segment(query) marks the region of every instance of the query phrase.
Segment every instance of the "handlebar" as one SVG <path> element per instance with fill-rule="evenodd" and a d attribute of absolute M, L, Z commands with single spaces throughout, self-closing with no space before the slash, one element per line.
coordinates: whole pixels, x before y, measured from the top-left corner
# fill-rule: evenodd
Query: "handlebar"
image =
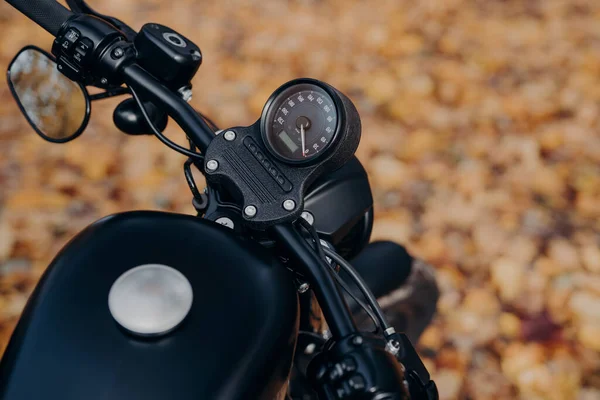
<path fill-rule="evenodd" d="M 7 0 L 5 1 L 11 5 L 54 36 L 57 35 L 62 25 L 71 17 L 75 14 L 54 0 Z"/>
<path fill-rule="evenodd" d="M 135 88 L 143 97 L 164 107 L 167 112 L 182 128 L 195 145 L 203 152 L 207 149 L 214 136 L 213 131 L 197 112 L 186 102 L 163 85 L 155 78 L 137 64 L 133 63 L 123 69 L 122 74 L 126 84 Z"/>

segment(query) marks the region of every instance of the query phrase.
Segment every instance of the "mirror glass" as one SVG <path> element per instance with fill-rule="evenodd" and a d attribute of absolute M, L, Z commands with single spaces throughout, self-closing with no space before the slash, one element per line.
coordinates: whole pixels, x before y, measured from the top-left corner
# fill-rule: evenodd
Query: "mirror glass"
<path fill-rule="evenodd" d="M 9 66 L 8 81 L 12 92 L 24 114 L 37 133 L 47 140 L 54 142 L 65 142 L 73 139 L 81 133 L 87 124 L 90 112 L 90 103 L 88 94 L 83 86 L 69 79 L 57 70 L 57 65 L 51 56 L 42 50 L 34 47 L 27 47 L 20 52 Z"/>

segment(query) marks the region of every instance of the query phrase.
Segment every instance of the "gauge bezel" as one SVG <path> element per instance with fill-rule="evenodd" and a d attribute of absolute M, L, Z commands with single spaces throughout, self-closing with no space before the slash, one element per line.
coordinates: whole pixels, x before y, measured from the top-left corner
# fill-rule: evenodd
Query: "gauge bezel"
<path fill-rule="evenodd" d="M 328 85 L 320 81 L 309 78 L 300 78 L 288 82 L 278 88 L 268 99 L 262 111 L 260 124 L 261 136 L 263 144 L 271 156 L 282 162 L 292 165 L 311 165 L 323 159 L 336 145 L 343 127 L 346 122 L 346 118 L 342 101 L 339 95 Z M 300 160 L 288 158 L 281 155 L 276 151 L 270 143 L 267 134 L 267 116 L 276 106 L 275 102 L 280 96 L 284 92 L 294 86 L 302 84 L 308 84 L 316 86 L 325 91 L 331 98 L 336 109 L 337 120 L 336 127 L 330 141 L 325 148 L 309 158 L 305 160 Z"/>

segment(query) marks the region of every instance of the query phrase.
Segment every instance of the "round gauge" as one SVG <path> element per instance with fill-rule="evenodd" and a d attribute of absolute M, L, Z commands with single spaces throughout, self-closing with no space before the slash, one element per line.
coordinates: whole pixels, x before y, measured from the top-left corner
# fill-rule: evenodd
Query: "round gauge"
<path fill-rule="evenodd" d="M 303 82 L 280 88 L 267 103 L 262 118 L 262 133 L 265 144 L 271 153 L 280 160 L 293 163 L 303 163 L 313 161 L 333 143 L 338 129 L 338 110 L 335 102 L 327 90 L 317 84 Z"/>

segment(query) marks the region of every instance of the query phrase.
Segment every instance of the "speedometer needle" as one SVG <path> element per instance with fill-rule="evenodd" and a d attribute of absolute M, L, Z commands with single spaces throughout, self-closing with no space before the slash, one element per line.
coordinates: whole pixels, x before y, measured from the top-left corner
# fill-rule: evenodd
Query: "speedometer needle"
<path fill-rule="evenodd" d="M 304 124 L 301 124 L 300 127 L 301 139 L 302 145 L 303 157 L 306 157 L 305 141 L 305 137 Z"/>

